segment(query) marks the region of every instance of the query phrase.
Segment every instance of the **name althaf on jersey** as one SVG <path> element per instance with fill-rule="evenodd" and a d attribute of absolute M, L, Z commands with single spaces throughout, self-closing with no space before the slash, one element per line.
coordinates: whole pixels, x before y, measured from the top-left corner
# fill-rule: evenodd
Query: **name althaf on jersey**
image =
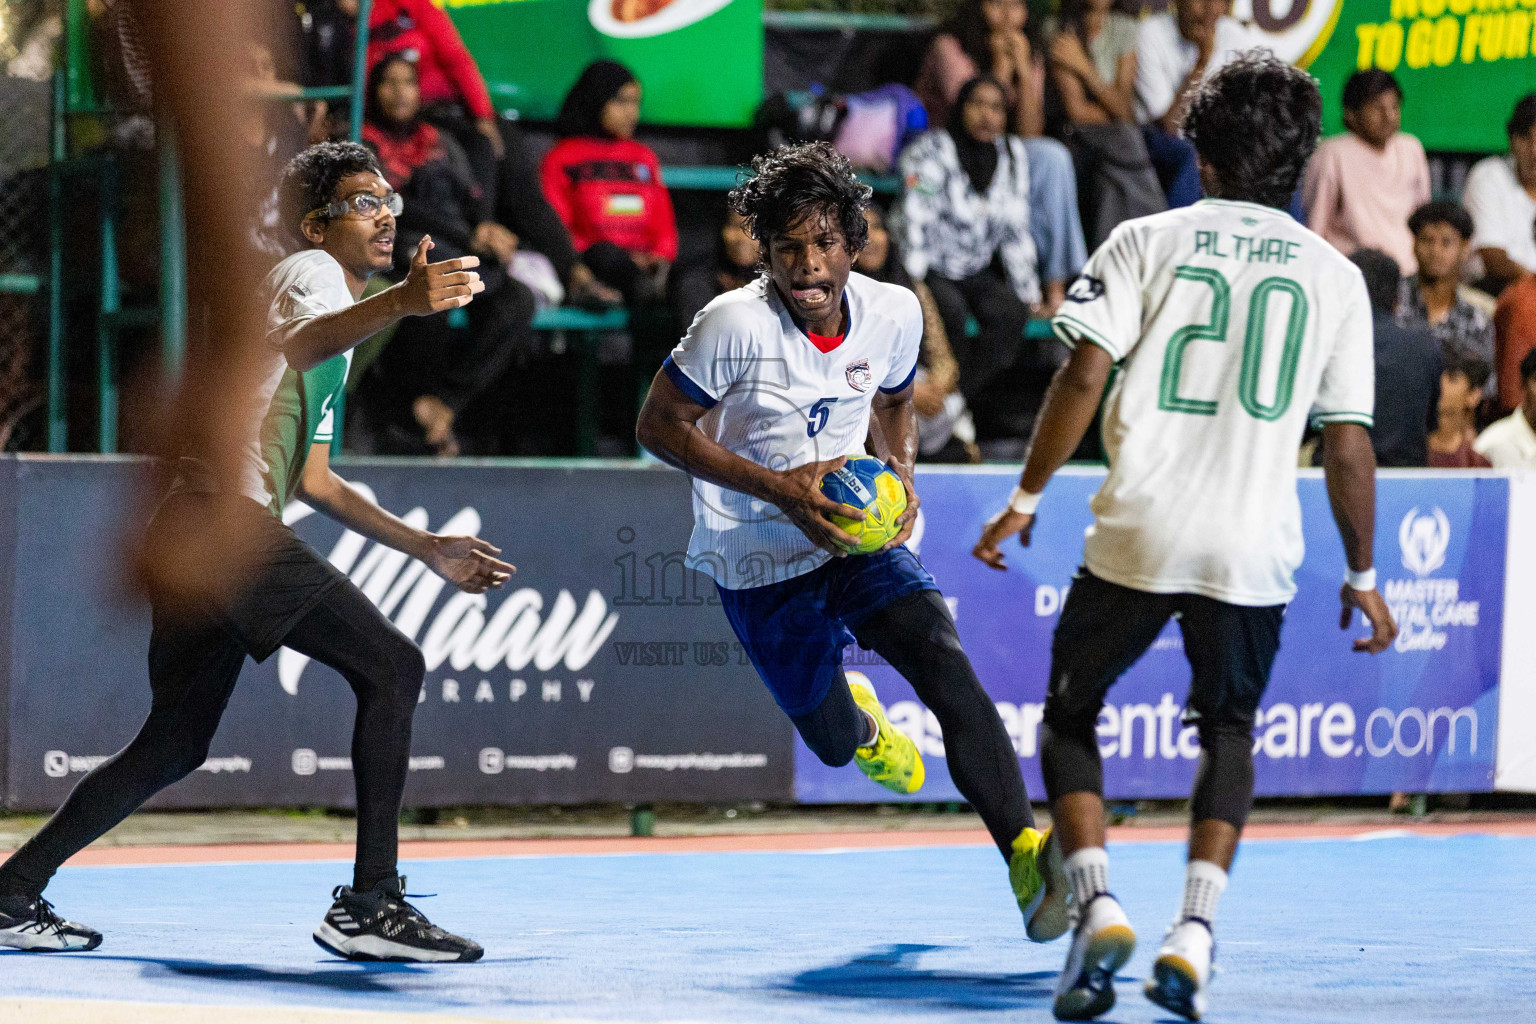
<path fill-rule="evenodd" d="M 1085 546 L 1085 561 L 1092 572 L 1120 585 L 1158 593 L 1194 592 L 1239 605 L 1282 605 L 1296 592 L 1292 576 L 1303 554 L 1296 476 L 1297 452 L 1308 421 L 1371 423 L 1374 406 L 1373 333 L 1369 301 L 1360 272 L 1333 247 L 1279 210 L 1248 203 L 1204 199 L 1193 206 L 1123 223 L 1092 257 L 1052 326 L 1068 343 L 1089 342 L 1105 349 L 1118 363 L 1102 412 L 1110 474 L 1092 504 L 1096 519 Z"/>
<path fill-rule="evenodd" d="M 708 411 L 698 427 L 731 452 L 777 471 L 862 452 L 875 391 L 901 392 L 914 377 L 922 333 L 922 313 L 912 291 L 852 273 L 846 286 L 847 329 L 841 344 L 823 353 L 797 325 L 766 277 L 716 298 L 702 311 L 663 366 L 671 381 Z M 696 479 L 693 490 L 694 525 L 688 561 L 730 590 L 759 586 L 792 578 L 815 569 L 831 556 L 815 546 L 772 505 L 745 494 Z"/>

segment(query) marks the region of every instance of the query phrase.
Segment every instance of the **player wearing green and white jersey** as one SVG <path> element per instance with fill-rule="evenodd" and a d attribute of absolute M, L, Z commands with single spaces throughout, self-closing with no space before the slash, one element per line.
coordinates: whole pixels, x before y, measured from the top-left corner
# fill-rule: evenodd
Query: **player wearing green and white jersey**
<path fill-rule="evenodd" d="M 1191 801 L 1191 834 L 1182 908 L 1164 940 L 1145 991 L 1157 1004 L 1195 1020 L 1204 1013 L 1213 947 L 1212 923 L 1253 795 L 1252 724 L 1279 646 L 1282 621 L 1303 551 L 1296 473 L 1297 451 L 1309 419 L 1323 428 L 1328 490 L 1348 560 L 1340 624 L 1346 628 L 1358 607 L 1373 627 L 1354 649 L 1376 653 L 1388 647 L 1397 630 L 1373 580 L 1374 459 L 1368 434 L 1375 404 L 1371 309 L 1361 275 L 1339 252 L 1283 212 L 1320 131 L 1320 98 L 1311 77 L 1265 53 L 1227 64 L 1202 87 L 1190 105 L 1184 129 L 1196 147 L 1207 198 L 1193 206 L 1121 224 L 1089 262 L 1052 326 L 1075 350 L 1051 386 L 1019 484 L 1008 506 L 988 523 L 973 553 L 994 568 L 1004 568 L 1000 542 L 1017 533 L 1026 546 L 1042 490 L 1073 451 L 1101 405 L 1109 474 L 1093 501 L 1084 559 L 1055 630 L 1041 742 L 1042 767 L 1078 920 L 1053 1007 L 1060 1019 L 1090 1019 L 1114 1005 L 1113 973 L 1131 956 L 1135 935 L 1108 886 L 1097 719 L 1109 686 L 1148 649 L 1169 619 L 1177 616 L 1193 672 L 1184 721 L 1198 728 L 1202 753 Z"/>
<path fill-rule="evenodd" d="M 282 523 L 283 504 L 297 496 L 358 533 L 413 556 L 462 590 L 477 593 L 502 584 L 513 568 L 494 557 L 499 551 L 479 538 L 439 536 L 416 529 L 380 508 L 330 470 L 330 450 L 338 437 L 351 347 L 405 315 L 424 315 L 465 305 L 481 290 L 474 256 L 428 265 L 429 238 L 422 240 L 404 282 L 358 302 L 369 276 L 390 266 L 400 198 L 390 190 L 370 151 L 355 143 L 327 143 L 307 149 L 290 163 L 281 186 L 288 218 L 309 246 L 282 261 L 266 278 L 267 332 L 255 357 L 256 395 L 231 397 L 235 408 L 248 410 L 237 479 L 225 489 L 195 461 L 183 460 L 180 477 L 147 528 L 146 551 L 164 552 L 195 543 L 207 521 L 238 524 L 252 557 L 239 573 L 222 564 L 207 564 L 216 596 L 195 608 L 151 588 L 153 629 L 148 650 L 152 710 L 132 742 L 86 776 L 45 827 L 0 867 L 0 944 L 27 950 L 93 950 L 102 940 L 100 933 L 56 915 L 41 893 L 59 866 L 157 793 L 202 764 L 247 654 L 260 662 L 284 644 L 338 670 L 358 698 L 352 752 L 357 811 L 357 854 L 351 886 L 339 886 L 314 939 L 328 950 L 349 958 L 425 961 L 476 960 L 481 947 L 434 926 L 406 901 L 396 865 L 399 809 L 408 769 L 412 720 L 425 669 L 421 654 L 347 578 Z"/>

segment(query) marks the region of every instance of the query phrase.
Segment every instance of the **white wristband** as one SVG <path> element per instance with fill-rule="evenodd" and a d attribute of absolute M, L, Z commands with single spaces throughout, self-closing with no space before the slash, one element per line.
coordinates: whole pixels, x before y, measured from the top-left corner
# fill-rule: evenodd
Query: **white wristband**
<path fill-rule="evenodd" d="M 1350 588 L 1359 591 L 1368 591 L 1376 589 L 1376 571 L 1374 567 L 1360 572 L 1347 569 L 1345 581 Z"/>
<path fill-rule="evenodd" d="M 1030 515 L 1034 515 L 1042 497 L 1042 493 L 1036 493 L 1032 494 L 1024 491 L 1022 486 L 1016 486 L 1010 498 L 1009 509 L 1016 513 Z"/>

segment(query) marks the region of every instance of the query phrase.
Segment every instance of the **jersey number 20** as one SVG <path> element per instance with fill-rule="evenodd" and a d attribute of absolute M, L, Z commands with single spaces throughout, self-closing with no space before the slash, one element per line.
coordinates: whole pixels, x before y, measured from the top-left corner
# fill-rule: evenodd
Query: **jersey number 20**
<path fill-rule="evenodd" d="M 1292 279 L 1274 276 L 1261 280 L 1253 289 L 1249 304 L 1238 393 L 1243 409 L 1258 420 L 1273 421 L 1284 415 L 1291 402 L 1309 308 L 1302 286 Z M 1179 393 L 1185 349 L 1193 341 L 1226 342 L 1231 301 L 1230 285 L 1222 274 L 1215 269 L 1183 265 L 1176 268 L 1174 277 L 1208 286 L 1213 294 L 1209 321 L 1186 326 L 1175 331 L 1168 341 L 1161 377 L 1159 408 L 1166 411 L 1209 416 L 1217 412 L 1217 401 L 1188 397 Z M 1277 293 L 1289 297 L 1289 312 L 1273 398 L 1268 404 L 1259 397 L 1259 380 L 1272 297 Z"/>

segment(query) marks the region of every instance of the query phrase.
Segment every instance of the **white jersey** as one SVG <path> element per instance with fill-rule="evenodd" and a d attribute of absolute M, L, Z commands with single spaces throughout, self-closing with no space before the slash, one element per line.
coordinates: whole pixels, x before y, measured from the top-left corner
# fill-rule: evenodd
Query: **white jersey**
<path fill-rule="evenodd" d="M 1087 536 L 1084 563 L 1096 576 L 1130 588 L 1157 593 L 1196 593 L 1241 606 L 1286 604 L 1295 593 L 1293 575 L 1304 554 L 1296 486 L 1297 451 L 1309 416 L 1316 422 L 1374 422 L 1374 365 L 1371 309 L 1360 271 L 1328 243 L 1279 210 L 1255 204 L 1207 199 L 1189 207 L 1122 223 L 1091 258 L 1052 326 L 1068 344 L 1086 340 L 1103 348 L 1117 361 L 1101 416 L 1110 473 L 1091 504 L 1096 519 Z"/>
<path fill-rule="evenodd" d="M 864 451 L 875 390 L 899 392 L 913 380 L 924 325 L 918 300 L 910 290 L 852 273 L 846 286 L 847 330 L 842 343 L 823 353 L 796 324 L 766 276 L 714 299 L 701 312 L 662 367 L 672 381 L 692 399 L 710 410 L 698 423 L 704 433 L 737 455 L 777 471 Z M 829 553 L 815 546 L 775 505 L 696 478 L 693 487 L 694 524 L 687 564 L 708 573 L 722 588 L 742 589 L 776 583 L 811 571 L 828 561 Z"/>

